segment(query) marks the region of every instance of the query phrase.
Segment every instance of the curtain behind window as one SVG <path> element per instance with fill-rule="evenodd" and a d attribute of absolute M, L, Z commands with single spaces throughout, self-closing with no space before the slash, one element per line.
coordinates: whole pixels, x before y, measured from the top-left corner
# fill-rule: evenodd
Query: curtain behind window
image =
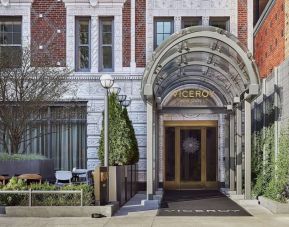
<path fill-rule="evenodd" d="M 37 154 L 45 156 L 54 160 L 54 166 L 55 170 L 72 170 L 72 168 L 86 168 L 86 129 L 87 122 L 86 118 L 87 112 L 87 106 L 82 106 L 70 104 L 65 106 L 52 106 L 42 111 L 38 120 L 34 120 L 29 126 L 23 140 L 19 153 L 33 154 Z M 0 152 L 5 150 L 2 144 L 0 146 Z M 9 147 L 9 140 L 8 142 L 8 149 Z"/>

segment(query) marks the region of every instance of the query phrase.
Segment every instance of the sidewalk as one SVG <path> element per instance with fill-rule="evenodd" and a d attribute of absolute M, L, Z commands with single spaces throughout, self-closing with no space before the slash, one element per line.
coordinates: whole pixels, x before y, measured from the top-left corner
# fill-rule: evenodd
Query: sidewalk
<path fill-rule="evenodd" d="M 274 215 L 266 209 L 256 204 L 258 203 L 242 201 L 242 207 L 252 214 L 254 216 L 248 217 L 172 217 L 160 217 L 156 216 L 157 210 L 150 210 L 141 205 L 141 200 L 146 198 L 144 194 L 137 194 L 111 218 L 102 218 L 98 219 L 86 218 L 69 218 L 71 217 L 63 218 L 12 218 L 0 217 L 0 227 L 46 227 L 51 226 L 64 227 L 68 226 L 77 227 L 85 226 L 86 227 L 92 226 L 97 227 L 152 227 L 186 227 L 190 226 L 197 227 L 245 227 L 249 226 L 258 227 L 289 227 L 289 215 Z"/>

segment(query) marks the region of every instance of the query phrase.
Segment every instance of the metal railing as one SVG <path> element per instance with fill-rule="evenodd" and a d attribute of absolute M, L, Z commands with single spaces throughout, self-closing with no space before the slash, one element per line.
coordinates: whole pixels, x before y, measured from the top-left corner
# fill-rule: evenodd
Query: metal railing
<path fill-rule="evenodd" d="M 33 190 L 29 190 L 9 191 L 10 190 L 4 191 L 0 191 L 0 205 L 9 206 L 66 206 L 83 206 L 83 190 L 69 190 L 63 191 L 65 190 L 53 191 L 54 190 L 48 191 Z"/>

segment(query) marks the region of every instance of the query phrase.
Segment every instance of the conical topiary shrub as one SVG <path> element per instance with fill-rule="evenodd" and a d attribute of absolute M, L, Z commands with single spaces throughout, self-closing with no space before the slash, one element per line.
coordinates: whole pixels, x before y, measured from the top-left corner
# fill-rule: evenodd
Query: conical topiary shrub
<path fill-rule="evenodd" d="M 128 165 L 135 164 L 138 160 L 138 151 L 137 144 L 132 125 L 128 117 L 127 111 L 122 109 L 121 105 L 119 103 L 115 94 L 109 95 L 109 149 L 110 147 L 109 154 L 109 165 L 113 166 L 120 165 Z M 103 165 L 104 163 L 104 122 L 102 122 L 102 126 L 101 135 L 98 153 L 99 159 Z"/>
<path fill-rule="evenodd" d="M 129 116 L 126 108 L 124 108 L 123 111 L 123 115 L 126 121 L 126 123 L 129 129 L 129 137 L 130 141 L 129 154 L 129 162 L 131 165 L 136 164 L 139 160 L 139 156 L 138 143 L 136 138 L 134 129 L 131 121 L 129 118 Z"/>

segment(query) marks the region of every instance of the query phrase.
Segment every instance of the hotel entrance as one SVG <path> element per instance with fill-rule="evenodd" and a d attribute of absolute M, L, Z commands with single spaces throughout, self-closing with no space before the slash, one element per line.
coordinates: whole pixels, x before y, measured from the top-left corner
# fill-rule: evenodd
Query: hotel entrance
<path fill-rule="evenodd" d="M 233 34 L 218 28 L 202 26 L 194 26 L 185 29 L 167 38 L 155 51 L 151 61 L 147 65 L 143 74 L 141 94 L 146 105 L 147 123 L 146 152 L 146 167 L 147 199 L 152 200 L 161 183 L 165 189 L 176 189 L 215 188 L 220 187 L 235 191 L 239 195 L 244 193 L 246 199 L 251 199 L 251 103 L 258 95 L 260 91 L 258 69 L 250 52 Z"/>
<path fill-rule="evenodd" d="M 193 121 L 191 122 L 165 122 L 165 135 L 164 142 L 165 140 L 164 165 L 164 189 L 175 189 L 180 190 L 184 189 L 209 188 L 217 188 L 217 130 L 217 121 Z"/>

